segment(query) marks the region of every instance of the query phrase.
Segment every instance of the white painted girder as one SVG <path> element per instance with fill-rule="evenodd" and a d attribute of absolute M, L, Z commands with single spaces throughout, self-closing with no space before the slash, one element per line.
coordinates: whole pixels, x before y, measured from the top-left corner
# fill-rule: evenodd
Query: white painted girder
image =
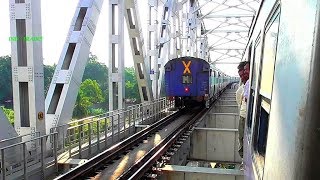
<path fill-rule="evenodd" d="M 0 141 L 6 139 L 8 139 L 19 135 L 17 133 L 15 130 L 4 113 L 0 107 Z M 2 147 L 1 145 L 0 148 Z"/>
<path fill-rule="evenodd" d="M 238 0 L 232 0 L 231 4 L 229 0 L 218 1 L 206 0 L 199 0 L 200 4 L 199 9 L 200 10 L 206 9 L 201 13 L 200 19 L 206 23 L 213 25 L 206 26 L 205 36 L 210 36 L 208 47 L 208 51 L 211 52 L 211 58 L 212 62 L 218 62 L 223 64 L 226 61 L 234 60 L 238 61 L 241 59 L 243 50 L 244 50 L 247 39 L 247 34 L 249 30 L 252 19 L 255 14 L 259 4 L 259 0 L 252 0 L 248 1 Z M 210 9 L 205 7 L 209 6 L 213 7 Z M 236 6 L 232 4 L 237 4 Z"/>
<path fill-rule="evenodd" d="M 124 64 L 124 12 L 125 8 L 124 1 L 120 0 L 110 0 L 109 3 L 109 24 L 110 22 L 109 31 L 109 45 L 108 49 L 110 58 L 108 62 L 109 66 L 109 110 L 111 111 L 117 109 L 121 109 L 125 107 L 125 87 Z"/>
<path fill-rule="evenodd" d="M 157 98 L 157 88 L 158 84 L 157 79 L 157 75 L 154 71 L 158 72 L 158 46 L 157 46 L 159 41 L 158 36 L 158 25 L 159 27 L 158 18 L 158 11 L 159 1 L 157 0 L 148 0 L 148 23 L 147 44 L 147 59 L 150 65 L 150 68 L 148 69 L 150 74 L 151 84 L 154 99 L 155 98 Z"/>
<path fill-rule="evenodd" d="M 137 0 L 125 0 L 125 18 L 128 30 L 131 49 L 132 54 L 134 63 L 135 71 L 138 83 L 139 92 L 140 94 L 141 102 L 149 101 L 153 100 L 153 94 L 151 86 L 150 75 L 150 63 L 146 55 L 143 36 L 141 27 L 140 18 L 139 20 L 140 14 L 138 8 Z"/>
<path fill-rule="evenodd" d="M 103 2 L 103 0 L 79 0 L 75 13 L 70 26 L 68 35 L 62 51 L 51 83 L 48 92 L 45 103 L 46 121 L 46 132 L 49 133 L 50 129 L 58 125 L 65 124 L 72 118 L 72 114 L 84 71 L 87 62 L 92 41 L 96 28 L 97 22 Z"/>
<path fill-rule="evenodd" d="M 157 92 L 156 96 L 154 97 L 159 98 L 161 95 L 162 90 L 161 90 L 163 82 L 164 70 L 164 66 L 168 60 L 170 51 L 170 38 L 171 33 L 170 26 L 170 18 L 172 13 L 175 8 L 174 6 L 176 5 L 174 0 L 167 0 L 164 5 L 163 12 L 161 19 L 160 29 L 159 32 L 160 37 L 159 35 L 158 63 L 158 67 L 155 71 L 155 75 L 157 76 L 158 74 L 158 83 L 156 92 Z"/>
<path fill-rule="evenodd" d="M 15 128 L 20 136 L 21 135 L 28 134 L 34 132 L 40 132 L 40 134 L 45 134 L 44 99 L 43 58 L 42 49 L 42 38 L 41 15 L 41 0 L 10 0 L 10 37 L 16 39 L 11 41 L 12 78 L 14 110 L 15 116 Z"/>
<path fill-rule="evenodd" d="M 198 23 L 197 16 L 198 13 L 196 4 L 195 2 L 193 3 L 189 2 L 188 22 L 187 30 L 188 34 L 188 46 L 190 47 L 188 55 L 193 57 L 197 57 L 198 56 L 197 52 L 198 48 L 197 37 L 198 25 L 199 27 L 200 23 Z"/>

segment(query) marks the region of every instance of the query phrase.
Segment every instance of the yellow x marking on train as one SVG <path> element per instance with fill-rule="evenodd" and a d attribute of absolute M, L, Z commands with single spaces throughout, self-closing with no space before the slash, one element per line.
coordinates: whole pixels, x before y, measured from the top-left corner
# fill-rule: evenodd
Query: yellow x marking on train
<path fill-rule="evenodd" d="M 183 74 L 190 73 L 191 75 L 191 72 L 189 68 L 191 64 L 191 61 L 188 61 L 187 65 L 185 61 L 182 61 L 183 64 L 185 68 L 183 72 Z"/>

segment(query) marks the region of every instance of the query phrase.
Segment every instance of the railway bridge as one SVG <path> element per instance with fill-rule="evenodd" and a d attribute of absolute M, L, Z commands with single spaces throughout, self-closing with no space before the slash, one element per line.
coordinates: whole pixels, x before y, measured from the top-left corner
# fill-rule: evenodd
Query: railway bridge
<path fill-rule="evenodd" d="M 277 172 L 274 177 L 294 177 L 295 170 L 285 170 L 280 168 L 287 165 L 295 169 L 297 162 L 284 155 L 283 159 L 284 165 L 276 165 L 277 171 L 267 163 L 266 148 L 272 158 L 278 152 L 266 146 L 266 140 L 271 104 L 271 94 L 274 73 L 278 73 L 274 83 L 281 77 L 281 66 L 276 66 L 275 60 L 266 61 L 262 59 L 275 59 L 277 43 L 289 42 L 285 38 L 281 39 L 278 35 L 286 32 L 287 27 L 297 28 L 287 37 L 303 38 L 298 35 L 303 25 L 315 36 L 306 36 L 304 43 L 306 49 L 298 57 L 319 57 L 314 49 L 319 41 L 316 37 L 317 1 L 313 0 L 304 3 L 300 0 L 295 5 L 291 2 L 272 0 L 120 0 L 80 0 L 72 2 L 61 0 L 50 1 L 32 0 L 9 0 L 0 2 L 1 10 L 8 15 L 0 17 L 5 22 L 2 27 L 10 33 L 5 34 L 11 57 L 14 127 L 0 108 L 0 179 L 85 179 L 90 178 L 113 179 L 138 179 L 143 178 L 170 179 L 266 179 L 271 177 L 269 172 Z M 227 86 L 221 86 L 209 108 L 179 109 L 175 107 L 175 102 L 166 97 L 164 85 L 165 64 L 172 59 L 186 56 L 197 57 L 205 60 L 221 72 L 233 77 Z M 76 120 L 72 117 L 88 58 L 92 51 L 97 52 L 108 69 L 108 112 Z M 236 92 L 240 83 L 237 67 L 241 61 L 249 61 L 251 67 L 247 117 L 244 141 L 245 155 L 243 159 L 238 155 L 238 144 L 239 109 L 236 99 Z M 65 27 L 65 40 L 61 42 L 62 48 L 61 53 L 53 60 L 56 65 L 49 88 L 45 95 L 44 82 L 44 66 L 49 55 L 47 48 L 55 46 L 45 39 L 61 39 L 57 34 L 48 32 L 60 31 L 60 27 Z M 129 104 L 125 90 L 125 65 L 133 66 L 141 102 L 137 104 Z M 307 23 L 297 18 L 296 24 L 290 24 L 298 5 L 302 7 L 302 17 L 315 22 Z M 285 141 L 280 135 L 283 130 L 270 125 L 281 138 L 268 142 L 276 146 Z M 300 71 L 311 82 L 312 73 L 319 72 L 306 68 Z M 301 141 L 297 138 L 287 146 L 302 149 L 303 145 L 289 146 Z M 305 110 L 291 107 L 301 116 L 305 117 Z M 280 17 L 289 23 L 279 27 Z M 54 21 L 47 16 L 49 11 L 54 13 Z M 311 119 L 304 127 L 312 127 Z M 69 26 L 62 26 L 67 19 Z M 279 94 L 286 95 L 283 90 Z"/>

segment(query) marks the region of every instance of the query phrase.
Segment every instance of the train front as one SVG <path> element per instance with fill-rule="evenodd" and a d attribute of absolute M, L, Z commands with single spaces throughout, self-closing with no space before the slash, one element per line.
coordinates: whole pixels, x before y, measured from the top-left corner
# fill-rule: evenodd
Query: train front
<path fill-rule="evenodd" d="M 210 67 L 209 63 L 202 59 L 190 57 L 180 57 L 182 58 L 171 59 L 165 66 L 165 86 L 166 94 L 170 99 L 175 100 L 176 107 L 182 107 L 184 106 L 189 107 L 201 105 L 205 105 L 209 98 L 209 90 L 210 84 L 209 80 L 210 74 Z"/>

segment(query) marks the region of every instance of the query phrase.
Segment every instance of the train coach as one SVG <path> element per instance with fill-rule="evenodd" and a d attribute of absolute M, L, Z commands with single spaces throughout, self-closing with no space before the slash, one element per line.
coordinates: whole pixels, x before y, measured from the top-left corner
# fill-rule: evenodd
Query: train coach
<path fill-rule="evenodd" d="M 319 91 L 320 81 L 320 0 L 262 0 L 260 7 L 250 29 L 248 43 L 242 61 L 250 61 L 249 92 L 244 142 L 244 149 L 245 179 L 257 179 L 261 180 L 278 179 L 320 179 L 320 152 L 320 95 Z"/>
<path fill-rule="evenodd" d="M 181 57 L 170 60 L 166 63 L 165 68 L 165 90 L 166 94 L 170 99 L 174 99 L 176 107 L 180 108 L 184 106 L 189 107 L 202 105 L 208 107 L 210 102 L 217 93 L 221 90 L 227 86 L 227 85 L 232 79 L 230 76 L 226 75 L 217 69 L 216 69 L 206 61 L 202 59 L 198 58 L 190 57 Z"/>

